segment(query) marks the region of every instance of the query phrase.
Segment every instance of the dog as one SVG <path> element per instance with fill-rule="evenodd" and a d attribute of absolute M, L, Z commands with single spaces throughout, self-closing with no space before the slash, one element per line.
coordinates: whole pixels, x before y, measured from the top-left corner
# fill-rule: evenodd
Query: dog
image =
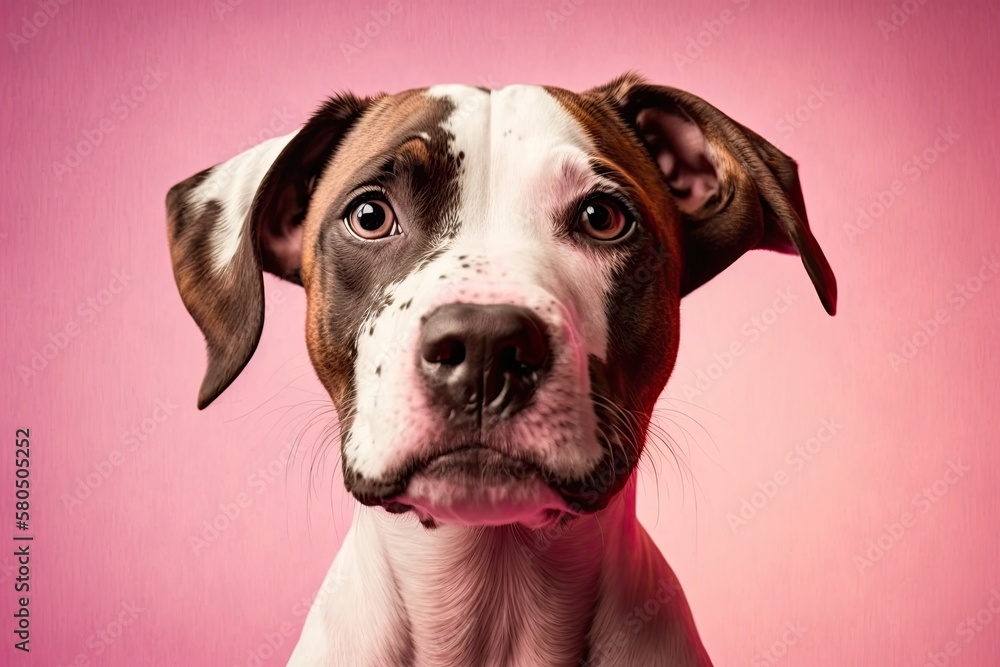
<path fill-rule="evenodd" d="M 449 84 L 367 97 L 339 94 L 326 101 L 298 132 L 275 138 L 173 186 L 166 197 L 171 262 L 182 300 L 206 338 L 208 362 L 197 405 L 206 408 L 239 375 L 258 345 L 264 319 L 263 270 L 305 287 L 306 339 L 311 362 L 337 410 L 344 484 L 361 504 L 305 624 L 288 665 L 430 666 L 711 665 L 678 580 L 636 517 L 636 472 L 653 410 L 676 362 L 680 300 L 755 247 L 799 255 L 827 313 L 836 312 L 836 279 L 808 224 L 795 161 L 697 96 L 628 74 L 585 92 L 522 84 L 496 90 Z"/>

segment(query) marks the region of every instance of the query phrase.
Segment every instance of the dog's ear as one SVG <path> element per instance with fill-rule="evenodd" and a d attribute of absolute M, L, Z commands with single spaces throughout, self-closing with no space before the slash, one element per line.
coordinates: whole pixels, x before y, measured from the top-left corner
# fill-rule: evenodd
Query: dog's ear
<path fill-rule="evenodd" d="M 171 188 L 166 199 L 169 241 L 174 274 L 183 302 L 202 331 L 207 343 L 208 365 L 198 397 L 198 408 L 204 409 L 239 375 L 256 349 L 264 322 L 263 270 L 300 285 L 302 226 L 313 188 L 341 139 L 366 109 L 371 100 L 342 95 L 329 100 L 297 133 L 271 139 L 222 163 L 197 174 Z"/>
<path fill-rule="evenodd" d="M 658 166 L 683 218 L 684 266 L 682 276 L 682 296 L 701 286 L 750 249 L 761 248 L 799 255 L 828 314 L 835 314 L 837 293 L 835 277 L 808 224 L 795 162 L 757 134 L 736 122 L 705 101 L 682 90 L 649 84 L 631 73 L 588 92 L 609 103 L 632 130 Z"/>

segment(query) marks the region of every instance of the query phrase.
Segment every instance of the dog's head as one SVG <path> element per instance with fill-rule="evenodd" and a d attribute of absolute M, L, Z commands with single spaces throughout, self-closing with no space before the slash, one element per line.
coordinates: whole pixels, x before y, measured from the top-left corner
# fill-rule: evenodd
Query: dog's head
<path fill-rule="evenodd" d="M 581 94 L 551 87 L 513 86 L 493 91 L 467 86 L 440 86 L 362 99 L 345 94 L 331 99 L 295 134 L 272 140 L 172 187 L 167 200 L 172 261 L 182 299 L 207 338 L 208 366 L 198 403 L 205 408 L 235 379 L 257 346 L 264 316 L 262 269 L 304 286 L 307 298 L 307 340 L 311 361 L 338 409 L 346 487 L 362 502 L 396 512 L 413 510 L 425 521 L 539 525 L 556 517 L 599 510 L 623 487 L 639 460 L 653 407 L 673 368 L 678 347 L 679 300 L 754 247 L 799 254 L 828 312 L 835 312 L 836 281 L 808 226 L 794 161 L 698 97 L 627 76 Z"/>

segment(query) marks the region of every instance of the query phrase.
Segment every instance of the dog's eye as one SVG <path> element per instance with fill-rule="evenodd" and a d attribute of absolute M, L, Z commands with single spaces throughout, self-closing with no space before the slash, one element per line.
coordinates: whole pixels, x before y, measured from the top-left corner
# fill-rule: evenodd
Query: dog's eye
<path fill-rule="evenodd" d="M 593 239 L 604 242 L 620 240 L 628 236 L 634 226 L 634 221 L 622 209 L 617 203 L 606 199 L 596 199 L 585 202 L 580 211 L 578 225 L 580 231 Z"/>
<path fill-rule="evenodd" d="M 386 201 L 374 197 L 359 202 L 350 210 L 349 214 L 345 219 L 345 223 L 350 233 L 361 240 L 378 240 L 401 233 L 394 211 Z"/>

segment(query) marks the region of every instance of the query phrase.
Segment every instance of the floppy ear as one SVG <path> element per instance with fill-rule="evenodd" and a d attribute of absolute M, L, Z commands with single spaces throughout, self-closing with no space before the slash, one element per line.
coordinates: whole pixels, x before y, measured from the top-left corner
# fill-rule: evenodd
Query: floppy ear
<path fill-rule="evenodd" d="M 264 319 L 263 270 L 300 285 L 302 227 L 312 190 L 340 140 L 361 115 L 370 101 L 343 94 L 328 101 L 299 132 L 273 138 L 220 164 L 203 171 L 172 187 L 167 196 L 168 237 L 175 278 L 184 304 L 204 334 L 207 344 L 208 366 L 198 397 L 198 409 L 206 408 L 235 379 L 249 361 L 259 341 Z"/>
<path fill-rule="evenodd" d="M 627 75 L 591 91 L 611 103 L 639 138 L 659 168 L 682 215 L 684 255 L 682 296 L 701 286 L 750 249 L 761 248 L 799 255 L 828 314 L 835 314 L 837 292 L 834 274 L 809 228 L 795 161 L 752 131 L 744 127 L 702 99 L 678 89 L 648 84 L 636 75 Z"/>

